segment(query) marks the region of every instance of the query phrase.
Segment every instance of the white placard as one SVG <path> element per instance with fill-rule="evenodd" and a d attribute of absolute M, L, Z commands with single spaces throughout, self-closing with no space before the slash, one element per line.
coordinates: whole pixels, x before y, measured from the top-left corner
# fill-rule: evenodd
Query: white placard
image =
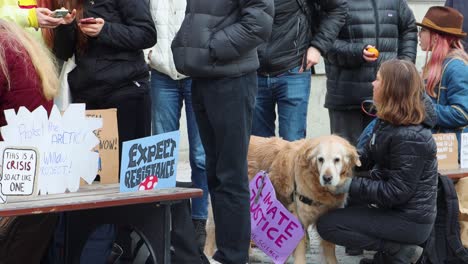
<path fill-rule="evenodd" d="M 102 119 L 85 117 L 85 104 L 71 104 L 62 115 L 55 105 L 48 118 L 46 110 L 42 106 L 31 112 L 22 106 L 17 113 L 12 109 L 4 111 L 8 125 L 1 128 L 1 132 L 7 146 L 17 146 L 32 147 L 38 150 L 39 164 L 38 187 L 40 194 L 54 193 L 75 192 L 79 189 L 81 177 L 90 185 L 97 174 L 99 154 L 92 150 L 99 142 L 93 131 L 102 127 Z"/>
<path fill-rule="evenodd" d="M 461 136 L 460 156 L 461 169 L 462 168 L 468 168 L 468 133 L 462 133 Z"/>

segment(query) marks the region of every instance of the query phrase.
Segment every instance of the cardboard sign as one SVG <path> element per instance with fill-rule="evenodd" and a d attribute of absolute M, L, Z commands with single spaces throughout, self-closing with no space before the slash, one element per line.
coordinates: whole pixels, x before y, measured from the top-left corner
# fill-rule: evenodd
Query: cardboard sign
<path fill-rule="evenodd" d="M 119 178 L 119 141 L 117 121 L 117 109 L 105 109 L 103 110 L 86 110 L 86 116 L 89 117 L 102 118 L 103 122 L 102 128 L 94 131 L 99 140 L 99 145 L 94 150 L 99 153 L 98 174 L 100 178 L 100 182 L 104 184 L 118 183 Z"/>
<path fill-rule="evenodd" d="M 458 144 L 457 139 L 455 133 L 442 133 L 438 134 L 433 134 L 433 136 L 437 145 L 437 152 L 438 168 L 443 170 L 454 169 L 458 169 L 459 166 L 458 161 Z"/>
<path fill-rule="evenodd" d="M 272 259 L 275 264 L 285 263 L 288 258 L 304 236 L 304 231 L 299 220 L 284 207 L 276 198 L 274 188 L 265 171 L 260 171 L 249 183 L 250 193 L 251 233 L 253 240 L 258 247 Z"/>
<path fill-rule="evenodd" d="M 6 196 L 28 196 L 37 194 L 36 181 L 38 159 L 36 150 L 32 149 L 12 148 L 6 148 L 3 153 L 2 171 L 1 180 L 1 193 Z"/>
<path fill-rule="evenodd" d="M 42 106 L 31 112 L 22 106 L 17 113 L 12 109 L 4 111 L 8 125 L 0 129 L 6 145 L 18 146 L 37 149 L 40 160 L 39 165 L 38 187 L 40 194 L 54 193 L 75 192 L 79 189 L 81 177 L 90 185 L 96 176 L 98 165 L 98 154 L 92 150 L 99 142 L 93 131 L 102 126 L 102 120 L 97 118 L 86 118 L 85 113 L 85 104 L 71 104 L 62 115 L 55 105 L 48 118 L 46 110 Z"/>
<path fill-rule="evenodd" d="M 461 139 L 460 156 L 460 162 L 461 168 L 468 168 L 468 133 L 462 133 L 461 135 Z"/>
<path fill-rule="evenodd" d="M 157 188 L 166 188 L 175 187 L 179 145 L 180 131 L 171 132 L 143 138 L 129 141 L 123 142 L 120 178 L 120 192 L 127 192 L 139 190 L 147 190 Z"/>
<path fill-rule="evenodd" d="M 37 150 L 29 148 L 12 147 L 4 148 L 3 141 L 0 148 L 4 151 L 1 152 L 2 158 L 2 173 L 0 176 L 0 204 L 7 202 L 7 196 L 26 196 L 37 195 L 38 191 L 37 184 L 38 166 L 39 160 Z"/>

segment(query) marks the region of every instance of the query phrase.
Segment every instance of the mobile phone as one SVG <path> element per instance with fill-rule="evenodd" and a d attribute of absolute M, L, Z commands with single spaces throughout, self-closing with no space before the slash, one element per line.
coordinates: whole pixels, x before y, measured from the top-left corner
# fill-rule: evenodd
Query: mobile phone
<path fill-rule="evenodd" d="M 69 11 L 65 9 L 58 9 L 54 11 L 53 12 L 51 15 L 52 17 L 57 18 L 62 18 L 66 16 L 68 13 L 69 15 Z"/>
<path fill-rule="evenodd" d="M 305 72 L 307 69 L 306 70 L 307 66 L 307 52 L 303 55 L 302 64 L 302 70 Z"/>
<path fill-rule="evenodd" d="M 80 19 L 79 23 L 84 24 L 95 24 L 97 23 L 95 18 L 91 17 L 87 18 Z"/>

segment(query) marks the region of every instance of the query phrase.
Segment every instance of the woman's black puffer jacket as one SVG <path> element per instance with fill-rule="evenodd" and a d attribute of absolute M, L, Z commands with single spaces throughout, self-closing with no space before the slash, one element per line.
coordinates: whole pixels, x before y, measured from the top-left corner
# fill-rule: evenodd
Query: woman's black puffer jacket
<path fill-rule="evenodd" d="M 362 177 L 353 178 L 349 192 L 351 196 L 371 204 L 375 204 L 381 208 L 387 208 L 401 212 L 402 217 L 410 221 L 423 224 L 434 223 L 436 215 L 437 171 L 436 145 L 430 130 L 436 123 L 436 115 L 431 105 L 427 105 L 427 114 L 426 119 L 422 125 L 394 126 L 383 120 L 378 120 L 373 134 L 369 142 L 360 154 L 363 169 L 369 169 L 370 178 Z"/>

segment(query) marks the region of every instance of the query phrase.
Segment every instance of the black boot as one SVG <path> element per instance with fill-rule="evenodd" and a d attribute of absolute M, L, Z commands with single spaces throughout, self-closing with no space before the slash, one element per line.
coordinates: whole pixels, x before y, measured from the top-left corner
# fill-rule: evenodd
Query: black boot
<path fill-rule="evenodd" d="M 374 264 L 374 263 L 373 259 L 368 258 L 364 258 L 360 260 L 359 264 Z"/>
<path fill-rule="evenodd" d="M 197 244 L 201 251 L 203 252 L 205 244 L 207 234 L 206 231 L 206 219 L 192 219 L 192 221 L 194 225 Z"/>
<path fill-rule="evenodd" d="M 362 249 L 352 248 L 346 247 L 345 249 L 345 253 L 350 256 L 356 256 L 361 255 L 363 254 L 363 250 Z"/>

